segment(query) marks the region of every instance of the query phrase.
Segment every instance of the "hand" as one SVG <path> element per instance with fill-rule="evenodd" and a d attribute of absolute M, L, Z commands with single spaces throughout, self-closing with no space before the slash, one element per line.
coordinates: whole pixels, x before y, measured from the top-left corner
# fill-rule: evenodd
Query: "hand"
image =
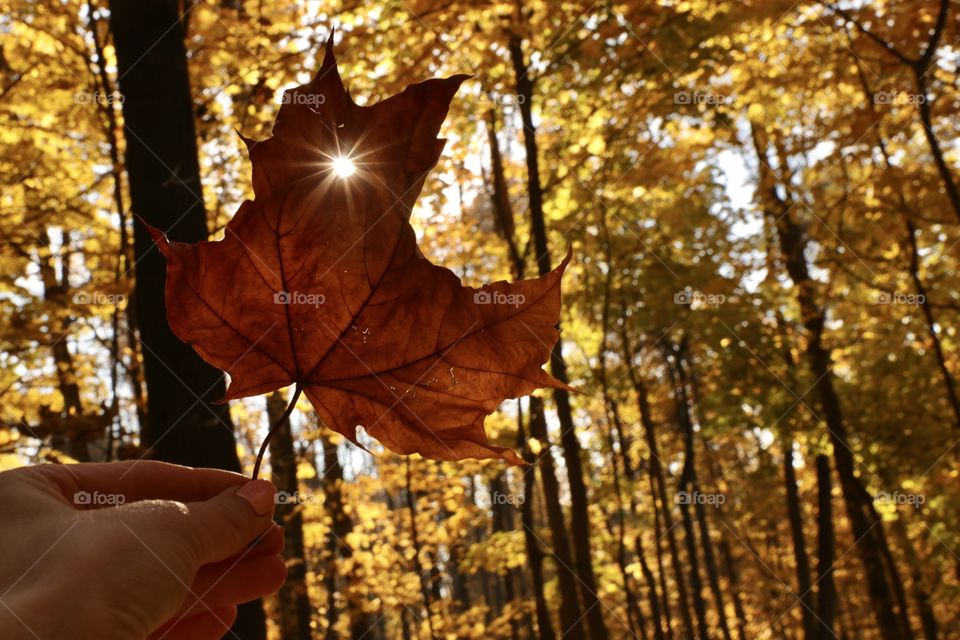
<path fill-rule="evenodd" d="M 236 605 L 276 591 L 285 579 L 282 529 L 272 522 L 276 491 L 271 483 L 224 471 L 188 468 L 149 460 L 98 464 L 44 465 L 0 472 L 0 626 L 4 638 L 43 640 L 96 638 L 178 640 L 223 637 L 236 618 Z"/>

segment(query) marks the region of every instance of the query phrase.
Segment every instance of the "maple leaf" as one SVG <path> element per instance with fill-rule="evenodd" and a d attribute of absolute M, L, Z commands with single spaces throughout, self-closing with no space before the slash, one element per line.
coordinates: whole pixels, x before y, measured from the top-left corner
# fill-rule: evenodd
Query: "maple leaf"
<path fill-rule="evenodd" d="M 528 394 L 538 387 L 563 385 L 541 369 L 558 337 L 561 276 L 570 256 L 555 270 L 539 279 L 492 283 L 479 289 L 463 286 L 454 272 L 432 263 L 421 254 L 408 218 L 429 170 L 436 164 L 446 141 L 436 138 L 455 92 L 467 75 L 427 80 L 372 106 L 357 106 L 343 86 L 333 54 L 332 36 L 320 69 L 311 83 L 287 91 L 269 140 L 246 141 L 252 165 L 255 200 L 245 201 L 227 226 L 223 240 L 190 244 L 169 241 L 156 229 L 151 233 L 167 260 L 166 305 L 171 329 L 206 361 L 230 374 L 230 385 L 223 401 L 265 393 L 293 384 L 305 394 L 325 424 L 355 442 L 358 425 L 392 451 L 445 460 L 500 457 L 514 464 L 524 464 L 515 452 L 489 443 L 482 421 L 506 399 Z"/>

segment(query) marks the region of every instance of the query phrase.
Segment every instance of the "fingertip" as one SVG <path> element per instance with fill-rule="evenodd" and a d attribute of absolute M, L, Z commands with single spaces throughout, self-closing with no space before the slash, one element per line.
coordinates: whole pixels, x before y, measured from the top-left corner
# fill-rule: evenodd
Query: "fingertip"
<path fill-rule="evenodd" d="M 276 488 L 271 482 L 261 479 L 249 481 L 237 490 L 236 495 L 246 501 L 257 515 L 262 517 L 272 513 L 276 505 Z"/>

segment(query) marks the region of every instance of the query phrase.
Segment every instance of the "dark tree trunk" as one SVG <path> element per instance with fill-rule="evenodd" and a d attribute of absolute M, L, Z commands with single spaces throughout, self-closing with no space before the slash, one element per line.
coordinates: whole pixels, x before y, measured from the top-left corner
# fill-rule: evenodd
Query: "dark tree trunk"
<path fill-rule="evenodd" d="M 644 381 L 634 369 L 634 354 L 625 327 L 621 324 L 621 341 L 630 380 L 636 393 L 641 422 L 649 455 L 650 472 L 656 483 L 656 492 L 664 519 L 664 526 L 666 530 L 666 537 L 676 584 L 681 617 L 684 627 L 684 637 L 692 637 L 694 632 L 693 618 L 691 613 L 688 594 L 677 541 L 672 511 L 673 502 L 668 500 L 667 495 L 665 473 L 659 451 L 656 434 L 656 427 L 651 416 L 648 390 Z"/>
<path fill-rule="evenodd" d="M 304 546 L 303 521 L 297 477 L 297 463 L 289 417 L 277 429 L 269 445 L 271 472 L 271 479 L 283 499 L 279 501 L 275 513 L 276 520 L 283 525 L 285 539 L 284 554 L 288 571 L 287 576 L 277 595 L 280 633 L 283 638 L 310 638 L 311 608 L 306 583 L 307 569 Z M 267 412 L 270 426 L 276 425 L 285 412 L 287 401 L 281 391 L 275 391 L 267 397 Z"/>
<path fill-rule="evenodd" d="M 919 251 L 917 243 L 917 230 L 908 214 L 906 220 L 906 229 L 910 256 L 909 271 L 917 293 L 919 302 L 931 340 L 932 347 L 943 382 L 948 402 L 952 410 L 955 428 L 960 432 L 960 404 L 953 377 L 948 368 L 943 346 L 939 335 L 936 329 L 938 325 L 931 306 L 926 288 L 920 276 Z"/>
<path fill-rule="evenodd" d="M 336 446 L 331 440 L 328 431 L 321 431 L 320 440 L 323 453 L 324 466 L 322 480 L 326 511 L 331 523 L 331 541 L 335 550 L 333 560 L 338 563 L 352 566 L 353 549 L 345 541 L 354 527 L 351 517 L 347 514 L 341 487 L 344 482 L 343 468 L 340 463 Z M 382 630 L 383 619 L 366 612 L 364 607 L 365 601 L 360 575 L 355 567 L 346 571 L 343 577 L 346 607 L 350 622 L 350 637 L 354 639 L 379 634 Z"/>
<path fill-rule="evenodd" d="M 834 637 L 834 621 L 837 609 L 837 594 L 833 576 L 835 545 L 832 510 L 832 488 L 830 462 L 826 454 L 817 454 L 816 459 L 816 466 L 818 489 L 818 505 L 817 600 L 816 640 L 826 640 Z"/>
<path fill-rule="evenodd" d="M 431 591 L 420 556 L 421 547 L 419 539 L 419 528 L 417 523 L 416 504 L 416 497 L 412 480 L 411 461 L 408 456 L 405 461 L 405 477 L 406 481 L 405 488 L 406 503 L 410 520 L 411 545 L 413 550 L 413 560 L 414 568 L 418 578 L 426 616 L 420 621 L 424 623 L 431 637 L 434 635 L 431 608 L 432 602 L 430 594 Z"/>
<path fill-rule="evenodd" d="M 494 476 L 490 484 L 492 509 L 493 513 L 492 530 L 496 532 L 506 532 L 514 530 L 514 514 L 512 508 L 505 499 L 497 499 L 497 496 L 506 496 L 508 491 L 502 470 Z M 504 575 L 498 577 L 502 584 L 506 603 L 513 602 L 516 596 L 515 579 L 519 577 L 519 572 L 509 568 Z M 511 638 L 515 640 L 519 639 L 519 627 L 517 618 L 513 617 L 509 622 L 511 629 Z"/>
<path fill-rule="evenodd" d="M 673 640 L 673 630 L 672 615 L 670 603 L 670 592 L 667 586 L 666 568 L 663 555 L 663 548 L 661 541 L 666 535 L 663 529 L 661 513 L 662 508 L 659 503 L 656 493 L 656 482 L 652 469 L 647 475 L 648 484 L 650 492 L 650 501 L 654 517 L 654 543 L 658 573 L 658 582 L 663 611 L 664 625 L 667 640 Z M 638 553 L 643 550 L 637 541 Z"/>
<path fill-rule="evenodd" d="M 687 350 L 686 339 L 679 346 L 676 356 L 677 383 L 680 394 L 682 424 L 685 431 L 685 438 L 690 439 L 687 443 L 691 484 L 695 492 L 699 490 L 699 482 L 697 478 L 693 421 L 696 407 L 696 395 L 692 393 L 693 385 L 692 374 L 688 372 Z M 706 506 L 701 500 L 695 500 L 693 504 L 704 554 L 704 562 L 711 591 L 718 614 L 720 629 L 724 640 L 731 640 L 729 628 L 719 580 L 719 575 L 706 515 Z"/>
<path fill-rule="evenodd" d="M 536 463 L 540 472 L 547 518 L 551 531 L 553 554 L 557 562 L 557 574 L 561 599 L 560 619 L 562 627 L 561 635 L 568 634 L 573 638 L 584 638 L 581 623 L 582 615 L 577 592 L 577 577 L 574 572 L 569 540 L 560 499 L 560 488 L 555 473 L 551 450 L 547 434 L 546 422 L 541 401 L 538 397 L 530 397 L 530 436 L 540 441 L 541 450 Z"/>
<path fill-rule="evenodd" d="M 527 556 L 530 568 L 533 587 L 538 636 L 540 640 L 550 640 L 555 637 L 545 594 L 545 581 L 543 573 L 543 551 L 540 546 L 539 540 L 535 533 L 536 522 L 534 508 L 536 469 L 531 469 L 524 474 L 524 498 L 521 507 L 521 520 L 523 528 Z M 521 428 L 517 438 L 523 441 L 521 448 L 524 454 L 524 460 L 533 465 L 535 460 L 526 442 Z M 518 419 L 519 424 L 522 428 L 522 414 Z"/>
<path fill-rule="evenodd" d="M 831 442 L 841 489 L 857 548 L 867 576 L 867 587 L 878 628 L 884 640 L 902 640 L 912 638 L 912 632 L 905 623 L 905 611 L 898 607 L 897 585 L 900 581 L 896 567 L 892 562 L 883 532 L 883 527 L 862 481 L 856 472 L 856 460 L 848 442 L 847 429 L 839 399 L 834 386 L 830 349 L 823 346 L 822 339 L 827 314 L 817 300 L 816 284 L 810 275 L 806 252 L 809 243 L 805 230 L 794 218 L 792 200 L 788 194 L 785 200 L 777 192 L 777 179 L 769 168 L 765 142 L 759 139 L 758 127 L 754 126 L 753 137 L 760 164 L 760 197 L 768 218 L 774 221 L 784 265 L 796 291 L 796 296 L 807 335 L 806 356 L 814 380 L 813 393 L 818 400 Z"/>
<path fill-rule="evenodd" d="M 102 116 L 104 135 L 107 141 L 111 163 L 112 193 L 119 221 L 118 256 L 115 272 L 117 291 L 122 291 L 129 284 L 135 284 L 132 273 L 129 231 L 129 213 L 123 193 L 123 170 L 118 133 L 118 120 L 115 105 L 110 101 L 96 101 L 98 109 Z M 136 321 L 132 302 L 122 312 L 117 305 L 112 316 L 112 333 L 111 340 L 113 384 L 113 412 L 119 414 L 119 402 L 117 378 L 120 362 L 121 313 L 127 318 L 123 332 L 127 337 L 132 354 L 129 361 L 129 378 L 136 406 L 138 432 L 145 422 L 145 400 L 135 330 Z M 106 96 L 115 95 L 116 90 L 108 72 L 103 39 L 100 28 L 101 15 L 92 0 L 87 0 L 88 25 L 96 56 L 96 67 L 90 62 L 91 71 L 99 91 Z M 107 445 L 106 460 L 112 460 L 116 451 L 124 446 L 122 441 L 115 441 L 115 431 L 111 425 Z M 118 427 L 123 427 L 118 419 Z"/>
<path fill-rule="evenodd" d="M 126 165 L 130 189 L 132 211 L 144 221 L 164 231 L 173 240 L 191 242 L 207 240 L 208 232 L 201 187 L 193 108 L 178 0 L 110 0 L 110 22 L 118 64 L 119 88 L 124 97 L 123 110 L 126 144 Z M 190 347 L 175 337 L 167 322 L 164 296 L 165 264 L 144 225 L 135 227 L 134 244 L 136 282 L 135 303 L 143 355 L 147 393 L 147 417 L 141 438 L 153 458 L 187 465 L 240 470 L 228 405 L 212 405 L 226 393 L 223 374 L 203 361 Z M 242 605 L 232 633 L 243 640 L 265 638 L 265 623 L 260 601 Z"/>
<path fill-rule="evenodd" d="M 783 438 L 783 465 L 787 507 L 791 533 L 794 559 L 804 636 L 805 640 L 813 640 L 815 636 L 815 616 L 813 606 L 813 598 L 809 562 L 804 540 L 802 515 L 795 470 L 793 463 L 793 439 L 788 435 Z"/>
<path fill-rule="evenodd" d="M 493 188 L 491 196 L 493 208 L 496 217 L 495 224 L 499 234 L 507 244 L 510 253 L 514 275 L 518 280 L 523 278 L 525 270 L 524 259 L 518 248 L 514 235 L 515 227 L 513 211 L 510 202 L 498 138 L 496 112 L 492 109 L 487 112 L 487 132 L 491 155 L 491 169 Z M 532 469 L 523 474 L 524 496 L 521 511 L 521 522 L 524 529 L 525 545 L 531 573 L 539 637 L 543 640 L 553 637 L 553 631 L 544 591 L 543 562 L 543 552 L 535 532 L 533 502 L 535 495 L 536 470 Z M 526 461 L 533 464 L 534 458 L 524 435 L 523 414 L 518 403 L 518 444 Z M 539 411 L 542 419 L 542 406 L 533 404 L 531 399 L 531 422 L 535 408 Z M 565 580 L 567 572 L 561 568 L 559 572 L 561 583 Z M 548 472 L 542 465 L 540 469 L 541 475 L 546 472 L 553 474 L 552 461 Z M 575 612 L 580 606 L 574 597 Z M 566 541 L 565 526 L 561 536 Z M 562 589 L 561 594 L 565 593 L 569 594 L 567 589 Z M 556 485 L 555 474 L 551 484 Z M 563 525 L 562 514 L 559 523 Z M 571 623 L 577 618 L 570 618 Z"/>
<path fill-rule="evenodd" d="M 90 435 L 74 428 L 70 425 L 79 425 L 83 416 L 83 410 L 73 357 L 68 345 L 69 319 L 59 313 L 53 312 L 49 329 L 52 336 L 51 350 L 57 376 L 57 387 L 64 403 L 59 418 L 57 428 L 51 439 L 52 446 L 80 462 L 91 461 L 87 439 Z M 55 263 L 55 256 L 50 252 L 52 243 L 49 229 L 45 229 L 40 239 L 43 245 L 40 249 L 40 259 L 39 270 L 43 287 L 44 302 L 62 308 L 66 306 L 68 289 L 66 259 L 61 255 L 61 271 L 58 275 Z"/>
<path fill-rule="evenodd" d="M 626 534 L 627 509 L 623 495 L 622 481 L 627 482 L 627 492 L 631 497 L 629 503 L 629 513 L 635 520 L 637 508 L 631 488 L 635 475 L 629 453 L 629 446 L 617 401 L 613 396 L 607 374 L 608 335 L 610 328 L 611 302 L 615 258 L 612 253 L 605 213 L 601 213 L 600 220 L 602 231 L 601 235 L 607 268 L 604 280 L 602 306 L 601 338 L 598 353 L 598 364 L 596 376 L 600 384 L 607 413 L 607 433 L 617 510 L 616 517 L 617 559 L 622 581 L 628 617 L 628 628 L 632 634 L 638 627 L 643 640 L 648 638 L 645 618 L 632 586 L 632 578 L 628 569 Z M 663 633 L 655 587 L 652 578 L 648 581 L 649 596 L 653 601 L 652 611 L 656 640 L 661 640 Z M 634 541 L 639 563 L 649 572 L 643 556 L 639 536 Z M 623 473 L 619 472 L 622 461 Z"/>
<path fill-rule="evenodd" d="M 564 389 L 553 389 L 553 395 L 561 430 L 560 437 L 567 475 L 571 506 L 571 533 L 576 563 L 576 572 L 587 625 L 592 640 L 606 640 L 608 634 L 603 618 L 592 562 L 590 536 L 590 523 L 586 485 L 584 481 L 580 446 L 573 419 L 568 392 Z M 529 208 L 534 249 L 538 273 L 543 276 L 552 270 L 543 211 L 543 192 L 540 181 L 537 141 L 532 116 L 533 84 L 525 61 L 520 38 L 514 35 L 509 39 L 509 49 L 514 72 L 523 128 L 527 168 Z M 561 353 L 561 343 L 559 340 L 551 352 L 551 374 L 562 383 L 568 382 L 566 366 Z"/>
<path fill-rule="evenodd" d="M 649 600 L 654 624 L 654 636 L 656 640 L 664 640 L 665 636 L 663 631 L 664 625 L 662 618 L 660 602 L 657 593 L 657 588 L 655 579 L 646 560 L 639 535 L 634 540 L 635 553 L 639 562 L 643 576 L 647 586 Z M 669 631 L 669 623 L 667 627 Z"/>

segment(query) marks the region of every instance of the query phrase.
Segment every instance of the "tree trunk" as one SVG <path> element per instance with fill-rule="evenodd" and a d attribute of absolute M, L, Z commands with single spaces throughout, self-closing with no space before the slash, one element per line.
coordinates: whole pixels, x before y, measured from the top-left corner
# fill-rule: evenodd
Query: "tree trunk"
<path fill-rule="evenodd" d="M 514 514 L 511 506 L 503 499 L 491 499 L 491 508 L 493 513 L 492 528 L 493 532 L 506 532 L 514 530 Z M 502 584 L 506 603 L 512 603 L 516 596 L 514 584 L 515 578 L 519 577 L 519 572 L 509 568 L 504 575 L 498 577 Z M 504 477 L 504 472 L 500 471 L 491 479 L 490 488 L 493 498 L 497 495 L 507 496 L 507 484 Z M 511 639 L 517 640 L 519 636 L 518 620 L 513 616 L 509 622 L 511 630 Z"/>
<path fill-rule="evenodd" d="M 590 551 L 590 516 L 587 504 L 587 487 L 583 480 L 583 465 L 580 459 L 580 445 L 574 425 L 570 404 L 570 394 L 564 389 L 553 389 L 553 397 L 560 423 L 560 442 L 563 448 L 563 459 L 566 464 L 568 486 L 570 491 L 571 537 L 576 558 L 576 571 L 590 636 L 594 640 L 607 640 L 607 629 L 603 622 L 603 612 L 597 593 L 597 586 L 593 571 L 593 561 Z M 527 163 L 527 193 L 529 198 L 530 220 L 538 272 L 543 276 L 552 270 L 543 210 L 543 191 L 541 187 L 536 132 L 533 125 L 533 83 L 530 79 L 520 39 L 513 35 L 510 39 L 510 57 L 515 75 L 523 125 L 523 137 Z M 561 352 L 561 341 L 557 340 L 550 355 L 550 371 L 557 380 L 567 383 L 567 367 Z"/>
<path fill-rule="evenodd" d="M 918 96 L 922 96 L 922 100 L 918 100 L 918 108 L 924 135 L 928 143 L 936 167 L 941 178 L 950 203 L 958 220 L 960 220 L 960 190 L 947 163 L 933 126 L 931 107 L 926 74 L 929 69 L 914 67 L 914 73 Z M 947 0 L 942 0 L 943 4 L 947 6 Z"/>
<path fill-rule="evenodd" d="M 832 489 L 830 464 L 828 456 L 819 453 L 816 457 L 816 467 L 818 490 L 818 522 L 817 583 L 818 587 L 817 600 L 816 640 L 826 640 L 834 637 L 834 621 L 837 609 L 837 593 L 833 577 L 835 545 L 832 510 Z"/>
<path fill-rule="evenodd" d="M 521 518 L 528 561 L 530 566 L 531 576 L 533 585 L 538 637 L 542 640 L 551 640 L 555 637 L 545 594 L 545 581 L 543 573 L 543 552 L 535 532 L 536 525 L 533 502 L 535 497 L 535 479 L 536 467 L 524 473 L 524 498 L 521 507 Z M 525 461 L 532 465 L 535 461 L 523 435 L 521 414 L 518 418 L 520 429 L 517 437 L 523 441 L 522 449 Z"/>
<path fill-rule="evenodd" d="M 795 470 L 793 463 L 793 439 L 788 435 L 783 438 L 783 463 L 787 508 L 790 525 L 799 599 L 801 606 L 801 611 L 803 630 L 805 640 L 813 640 L 815 636 L 815 622 L 809 562 L 804 539 L 802 515 Z"/>
<path fill-rule="evenodd" d="M 679 393 L 678 402 L 682 402 L 680 406 L 683 427 L 687 440 L 687 452 L 689 457 L 690 481 L 694 491 L 699 492 L 699 482 L 697 478 L 693 421 L 696 409 L 695 396 L 687 391 L 692 388 L 693 382 L 688 371 L 686 338 L 680 343 L 676 356 L 676 368 Z M 711 591 L 718 614 L 720 629 L 724 640 L 731 640 L 729 628 L 719 580 L 719 575 L 706 515 L 706 506 L 701 500 L 695 500 L 693 504 L 704 554 L 704 562 Z"/>
<path fill-rule="evenodd" d="M 297 477 L 297 462 L 289 418 L 281 425 L 277 427 L 269 446 L 271 473 L 271 479 L 281 498 L 276 508 L 275 517 L 283 526 L 285 539 L 284 554 L 288 571 L 287 576 L 277 595 L 281 638 L 310 638 L 311 607 L 306 584 L 307 569 L 304 546 L 302 510 Z M 270 393 L 266 400 L 269 425 L 275 425 L 285 412 L 287 401 L 280 390 Z"/>
<path fill-rule="evenodd" d="M 598 350 L 596 376 L 600 384 L 606 412 L 607 435 L 617 508 L 617 559 L 622 579 L 628 617 L 628 626 L 631 633 L 638 627 L 643 640 L 647 640 L 646 622 L 641 608 L 633 592 L 631 575 L 627 568 L 626 520 L 627 511 L 621 486 L 620 462 L 623 463 L 622 479 L 628 483 L 628 492 L 630 496 L 630 516 L 636 520 L 637 507 L 631 485 L 636 478 L 629 454 L 629 445 L 620 413 L 618 403 L 612 394 L 607 374 L 608 335 L 610 327 L 611 301 L 615 258 L 612 253 L 605 213 L 601 213 L 600 218 L 602 244 L 607 267 L 604 282 L 602 304 L 601 338 Z M 648 595 L 652 602 L 651 611 L 657 640 L 663 639 L 662 624 L 655 586 L 642 552 L 640 537 L 635 537 L 634 541 L 637 558 L 648 581 Z"/>
<path fill-rule="evenodd" d="M 350 637 L 354 639 L 364 637 L 381 631 L 383 620 L 382 616 L 376 617 L 365 610 L 366 599 L 362 582 L 362 577 L 352 563 L 353 549 L 347 544 L 346 539 L 354 527 L 353 521 L 345 509 L 342 488 L 344 481 L 343 468 L 339 460 L 336 444 L 332 442 L 328 431 L 321 429 L 320 440 L 323 453 L 324 466 L 322 481 L 326 511 L 331 523 L 333 539 L 336 550 L 334 560 L 343 566 L 350 566 L 343 577 L 346 606 L 350 622 Z"/>
<path fill-rule="evenodd" d="M 650 492 L 650 502 L 654 517 L 654 545 L 656 553 L 656 560 L 658 571 L 658 578 L 659 592 L 662 597 L 661 601 L 663 610 L 664 626 L 666 638 L 672 640 L 673 636 L 673 626 L 670 602 L 670 592 L 667 586 L 666 568 L 663 556 L 663 548 L 661 542 L 666 534 L 663 530 L 661 512 L 662 508 L 659 503 L 656 493 L 656 482 L 652 469 L 647 475 L 648 484 Z M 642 552 L 641 544 L 637 541 L 636 545 L 638 554 Z"/>
<path fill-rule="evenodd" d="M 551 531 L 553 554 L 557 563 L 557 576 L 561 598 L 560 620 L 562 628 L 561 635 L 569 634 L 571 638 L 584 638 L 581 622 L 583 615 L 578 598 L 577 587 L 577 577 L 574 571 L 569 542 L 560 499 L 560 489 L 555 473 L 550 443 L 547 434 L 546 423 L 541 400 L 535 396 L 530 398 L 530 436 L 540 441 L 541 450 L 536 463 L 540 472 L 547 518 Z"/>
<path fill-rule="evenodd" d="M 420 622 L 424 622 L 431 638 L 434 634 L 431 605 L 430 589 L 423 565 L 420 559 L 421 545 L 419 539 L 419 529 L 416 515 L 416 498 L 412 481 L 411 461 L 408 456 L 405 460 L 405 491 L 407 507 L 410 519 L 410 528 L 411 544 L 413 551 L 413 562 L 415 571 L 418 577 L 420 589 L 425 611 L 425 616 Z"/>
<path fill-rule="evenodd" d="M 661 507 L 672 568 L 674 573 L 681 617 L 684 627 L 684 637 L 693 637 L 694 627 L 680 554 L 675 532 L 675 526 L 672 513 L 672 503 L 667 497 L 665 473 L 659 451 L 656 435 L 656 428 L 650 413 L 649 394 L 645 383 L 634 369 L 634 354 L 624 325 L 621 325 L 621 341 L 629 377 L 636 393 L 641 422 L 649 455 L 650 472 L 656 482 L 656 492 Z"/>
<path fill-rule="evenodd" d="M 126 163 L 133 212 L 177 241 L 199 242 L 208 236 L 200 179 L 196 135 L 185 48 L 177 0 L 110 0 L 110 23 L 116 52 L 126 141 Z M 136 225 L 134 240 L 136 284 L 135 298 L 148 396 L 147 418 L 141 440 L 157 460 L 240 471 L 228 405 L 211 405 L 226 393 L 223 373 L 203 361 L 190 347 L 175 337 L 167 322 L 164 295 L 166 266 L 144 225 Z M 232 632 L 242 640 L 265 638 L 265 623 L 260 600 L 242 606 Z"/>
<path fill-rule="evenodd" d="M 917 607 L 925 640 L 936 640 L 938 636 L 938 630 L 939 626 L 933 610 L 928 589 L 924 579 L 921 562 L 909 538 L 908 532 L 901 519 L 897 517 L 892 524 L 892 529 L 899 541 L 904 553 L 910 572 L 912 587 L 912 595 Z"/>
<path fill-rule="evenodd" d="M 488 141 L 491 153 L 491 171 L 493 184 L 492 203 L 496 218 L 495 225 L 499 234 L 507 244 L 511 257 L 514 275 L 518 280 L 523 278 L 525 270 L 524 259 L 517 247 L 514 235 L 515 228 L 513 211 L 510 202 L 497 132 L 496 112 L 491 108 L 487 113 L 487 127 Z M 543 562 L 543 552 L 535 532 L 535 521 L 533 503 L 535 495 L 536 469 L 531 469 L 523 474 L 524 498 L 521 509 L 521 520 L 533 586 L 539 637 L 543 640 L 553 637 L 553 631 L 544 591 Z M 518 402 L 518 445 L 528 463 L 534 463 L 533 455 L 524 436 L 523 413 Z M 549 471 L 540 465 L 541 481 L 556 485 L 555 474 L 552 480 L 543 480 L 543 473 L 554 474 L 551 459 Z M 530 400 L 531 423 L 534 419 L 534 410 L 538 409 L 542 419 L 542 407 Z M 564 600 L 564 606 L 571 604 L 575 607 L 572 614 L 580 609 L 574 591 L 572 604 Z M 566 570 L 559 568 L 561 585 L 566 579 Z M 570 594 L 564 587 L 561 591 L 569 600 Z M 565 525 L 560 536 L 566 541 Z M 558 523 L 563 526 L 562 513 Z M 554 540 L 558 534 L 554 529 Z M 575 617 L 568 621 L 573 624 Z M 562 615 L 560 620 L 567 620 Z"/>
<path fill-rule="evenodd" d="M 816 284 L 810 275 L 805 253 L 809 243 L 804 229 L 792 216 L 793 204 L 789 196 L 784 200 L 777 192 L 777 180 L 769 167 L 765 144 L 759 137 L 758 126 L 753 126 L 753 138 L 759 160 L 761 180 L 759 193 L 766 215 L 774 222 L 786 271 L 796 290 L 796 296 L 807 335 L 806 356 L 814 380 L 813 391 L 819 402 L 832 446 L 841 489 L 857 548 L 866 572 L 868 591 L 877 625 L 884 640 L 900 640 L 912 638 L 912 631 L 903 624 L 904 617 L 898 609 L 894 590 L 899 578 L 895 565 L 888 562 L 889 554 L 883 534 L 883 525 L 873 508 L 870 497 L 857 473 L 854 455 L 848 444 L 847 430 L 839 399 L 834 388 L 830 349 L 823 346 L 822 339 L 827 314 L 817 301 Z"/>
<path fill-rule="evenodd" d="M 68 336 L 70 319 L 55 311 L 50 313 L 51 321 L 50 331 L 53 343 L 51 349 L 57 377 L 57 387 L 64 402 L 57 429 L 52 435 L 51 444 L 54 448 L 62 451 L 79 462 L 91 461 L 87 439 L 89 435 L 73 429 L 70 424 L 79 424 L 83 416 L 83 410 L 73 357 L 68 347 Z M 40 255 L 39 270 L 43 287 L 44 302 L 62 308 L 66 307 L 68 290 L 66 257 L 61 255 L 61 273 L 57 273 L 54 256 L 51 252 L 52 241 L 49 229 L 45 229 L 40 237 L 43 246 L 38 248 Z"/>
<path fill-rule="evenodd" d="M 608 634 L 604 622 L 593 569 L 589 534 L 590 523 L 586 485 L 584 481 L 579 441 L 575 429 L 568 393 L 564 388 L 552 390 L 561 429 L 561 442 L 567 474 L 571 505 L 571 534 L 576 562 L 576 572 L 591 640 L 606 640 Z M 543 210 L 543 193 L 539 176 L 537 140 L 532 118 L 533 83 L 529 76 L 520 38 L 514 35 L 510 38 L 509 49 L 515 77 L 525 145 L 528 181 L 529 213 L 539 275 L 544 275 L 552 271 Z M 561 341 L 558 340 L 551 353 L 551 373 L 559 382 L 566 383 L 568 379 L 561 349 Z"/>
<path fill-rule="evenodd" d="M 112 192 L 119 221 L 118 257 L 115 272 L 117 292 L 123 291 L 128 284 L 133 284 L 129 234 L 129 217 L 123 193 L 123 170 L 118 133 L 118 120 L 115 105 L 110 101 L 97 100 L 97 107 L 103 118 L 104 135 L 107 140 L 111 164 Z M 113 399 L 112 411 L 119 416 L 118 369 L 121 362 L 120 350 L 121 314 L 126 316 L 125 331 L 132 352 L 129 376 L 136 405 L 138 431 L 145 422 L 141 374 L 139 370 L 138 351 L 132 327 L 135 323 L 132 305 L 121 311 L 118 304 L 112 316 L 112 327 L 111 346 L 113 383 L 112 387 Z M 108 72 L 107 63 L 99 26 L 101 18 L 93 0 L 87 0 L 88 25 L 96 56 L 96 70 L 90 62 L 95 83 L 104 96 L 115 95 L 115 88 Z M 107 445 L 106 460 L 112 460 L 116 451 L 123 446 L 123 442 L 114 442 L 114 429 L 111 424 Z M 117 428 L 122 428 L 122 424 L 118 418 Z"/>

